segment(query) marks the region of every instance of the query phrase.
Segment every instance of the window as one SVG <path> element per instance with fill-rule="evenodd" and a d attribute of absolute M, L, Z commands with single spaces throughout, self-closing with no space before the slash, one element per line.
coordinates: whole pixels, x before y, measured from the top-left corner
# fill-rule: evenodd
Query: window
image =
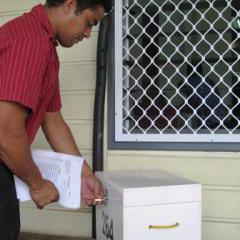
<path fill-rule="evenodd" d="M 213 142 L 240 142 L 240 64 L 239 60 L 240 52 L 240 22 L 239 13 L 232 1 L 222 0 L 209 1 L 199 0 L 170 0 L 127 0 L 123 1 L 115 1 L 115 120 L 115 142 L 200 142 L 204 143 Z"/>

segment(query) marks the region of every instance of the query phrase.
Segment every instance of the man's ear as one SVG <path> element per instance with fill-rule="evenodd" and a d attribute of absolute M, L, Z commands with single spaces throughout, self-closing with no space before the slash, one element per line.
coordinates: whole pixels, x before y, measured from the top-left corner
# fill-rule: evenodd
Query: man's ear
<path fill-rule="evenodd" d="M 77 1 L 75 0 L 66 0 L 63 4 L 63 9 L 64 13 L 68 15 L 70 13 L 73 11 L 75 12 L 77 5 Z"/>

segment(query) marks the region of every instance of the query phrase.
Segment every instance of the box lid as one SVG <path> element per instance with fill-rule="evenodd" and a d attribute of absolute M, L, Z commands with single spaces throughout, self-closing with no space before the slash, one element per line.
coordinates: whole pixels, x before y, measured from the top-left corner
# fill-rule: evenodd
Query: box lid
<path fill-rule="evenodd" d="M 198 183 L 162 170 L 155 169 L 153 170 L 119 171 L 103 172 L 98 172 L 97 174 L 103 181 L 108 183 L 109 187 L 110 186 L 123 193 L 123 203 L 124 207 L 139 206 L 159 204 L 179 203 L 186 202 L 201 201 L 201 185 Z"/>

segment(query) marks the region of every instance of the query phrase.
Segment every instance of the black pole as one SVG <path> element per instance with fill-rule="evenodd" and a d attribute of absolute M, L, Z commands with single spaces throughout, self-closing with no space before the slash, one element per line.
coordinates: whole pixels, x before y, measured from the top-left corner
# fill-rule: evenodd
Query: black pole
<path fill-rule="evenodd" d="M 97 60 L 96 81 L 95 100 L 94 107 L 94 111 L 93 134 L 93 171 L 103 171 L 103 148 L 104 126 L 104 113 L 105 103 L 106 81 L 106 69 L 107 53 L 108 31 L 108 26 L 110 19 L 109 14 L 104 17 L 100 24 L 98 39 L 97 54 Z M 92 213 L 92 238 L 96 239 L 96 210 L 93 206 Z"/>

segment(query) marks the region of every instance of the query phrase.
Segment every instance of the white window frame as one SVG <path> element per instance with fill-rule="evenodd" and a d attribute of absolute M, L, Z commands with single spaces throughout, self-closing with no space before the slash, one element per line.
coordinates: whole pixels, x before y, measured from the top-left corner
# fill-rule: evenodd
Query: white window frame
<path fill-rule="evenodd" d="M 198 142 L 207 143 L 211 142 L 220 143 L 227 142 L 240 143 L 240 134 L 199 134 L 195 133 L 191 134 L 183 134 L 179 133 L 171 134 L 164 134 L 162 133 L 156 134 L 140 133 L 142 134 L 127 133 L 123 133 L 123 94 L 122 87 L 123 65 L 122 59 L 123 53 L 123 47 L 122 38 L 123 34 L 122 21 L 122 5 L 124 1 L 115 0 L 115 74 L 115 136 L 115 141 L 118 142 L 181 142 L 192 142 L 190 143 Z M 238 54 L 238 61 L 240 60 L 240 56 Z M 239 37 L 240 39 L 240 32 Z"/>

